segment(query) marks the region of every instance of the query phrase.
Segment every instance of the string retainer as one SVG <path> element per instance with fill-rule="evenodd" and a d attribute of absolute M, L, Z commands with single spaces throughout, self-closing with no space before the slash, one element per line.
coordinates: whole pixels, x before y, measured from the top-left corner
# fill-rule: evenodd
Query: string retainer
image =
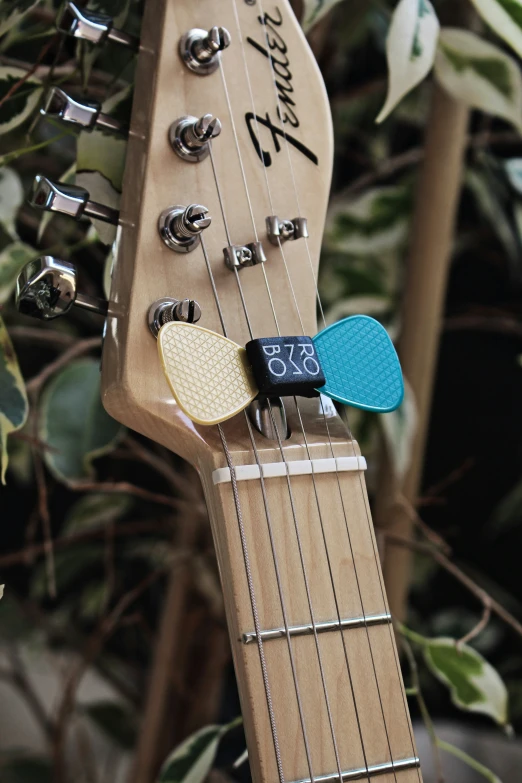
<path fill-rule="evenodd" d="M 281 219 L 277 216 L 270 216 L 266 218 L 267 235 L 269 240 L 273 245 L 277 246 L 281 243 L 289 240 L 293 240 L 301 238 L 308 238 L 309 235 L 307 223 L 307 219 L 302 217 L 297 217 L 291 220 L 287 219 Z"/>
<path fill-rule="evenodd" d="M 259 392 L 263 396 L 299 396 L 308 397 L 317 396 L 317 387 L 323 386 L 326 381 L 312 338 L 304 336 L 281 336 L 270 338 L 260 338 L 252 340 L 246 344 L 246 351 Z"/>
<path fill-rule="evenodd" d="M 261 242 L 258 241 L 249 243 L 245 245 L 232 245 L 228 246 L 223 249 L 225 264 L 232 271 L 241 269 L 245 267 L 249 267 L 264 263 L 267 259 Z"/>

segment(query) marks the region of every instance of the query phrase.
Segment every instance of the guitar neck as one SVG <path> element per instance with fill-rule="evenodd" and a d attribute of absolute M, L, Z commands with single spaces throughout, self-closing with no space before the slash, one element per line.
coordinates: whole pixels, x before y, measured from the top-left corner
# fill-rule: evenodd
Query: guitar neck
<path fill-rule="evenodd" d="M 277 447 L 229 452 L 228 459 L 217 453 L 214 468 L 203 475 L 218 557 L 253 776 L 256 781 L 350 780 L 373 780 L 375 775 L 384 783 L 419 783 L 421 778 L 376 547 L 364 481 L 364 465 L 356 444 L 345 436 L 326 443 L 317 442 L 281 449 Z"/>

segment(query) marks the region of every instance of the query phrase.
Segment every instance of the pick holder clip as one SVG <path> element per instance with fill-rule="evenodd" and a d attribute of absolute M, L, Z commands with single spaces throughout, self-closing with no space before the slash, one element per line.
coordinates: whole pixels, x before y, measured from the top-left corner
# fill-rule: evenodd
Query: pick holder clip
<path fill-rule="evenodd" d="M 261 338 L 248 343 L 246 349 L 225 337 L 202 327 L 187 323 L 173 321 L 162 325 L 158 335 L 158 350 L 166 377 L 174 397 L 183 412 L 195 423 L 209 425 L 223 422 L 245 409 L 258 394 L 310 396 L 321 393 L 341 403 L 364 410 L 383 413 L 395 410 L 403 401 L 404 387 L 401 367 L 394 347 L 384 327 L 372 317 L 357 315 L 342 320 L 319 332 L 314 338 L 304 337 Z"/>

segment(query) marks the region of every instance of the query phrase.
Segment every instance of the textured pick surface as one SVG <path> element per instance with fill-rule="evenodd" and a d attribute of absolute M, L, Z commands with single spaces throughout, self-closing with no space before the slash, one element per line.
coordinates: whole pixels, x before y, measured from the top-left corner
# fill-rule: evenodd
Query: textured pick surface
<path fill-rule="evenodd" d="M 326 379 L 326 384 L 318 390 L 333 399 L 345 404 L 365 410 L 384 413 L 394 410 L 401 404 L 404 394 L 403 376 L 396 351 L 384 327 L 376 320 L 368 316 L 356 315 L 344 319 L 326 328 L 313 338 L 314 342 Z"/>
<path fill-rule="evenodd" d="M 257 393 L 245 349 L 223 336 L 196 325 L 179 322 L 169 322 L 161 328 L 158 337 L 158 349 L 166 377 L 177 403 L 190 419 L 197 423 L 207 425 L 216 424 L 226 420 L 242 410 L 253 400 Z"/>

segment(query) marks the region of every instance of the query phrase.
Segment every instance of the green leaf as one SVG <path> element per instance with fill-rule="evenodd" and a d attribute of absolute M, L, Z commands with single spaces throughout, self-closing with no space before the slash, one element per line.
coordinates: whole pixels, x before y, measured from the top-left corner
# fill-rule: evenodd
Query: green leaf
<path fill-rule="evenodd" d="M 452 744 L 438 738 L 436 739 L 437 746 L 442 750 L 456 757 L 469 767 L 480 774 L 491 783 L 502 783 L 501 779 L 490 770 L 463 751 Z"/>
<path fill-rule="evenodd" d="M 49 758 L 38 756 L 8 754 L 5 758 L 0 757 L 0 776 L 2 783 L 52 783 L 52 768 Z"/>
<path fill-rule="evenodd" d="M 516 484 L 500 502 L 496 507 L 493 512 L 485 527 L 485 531 L 489 537 L 495 537 L 500 535 L 519 526 L 522 515 L 522 481 Z"/>
<path fill-rule="evenodd" d="M 3 104 L 2 108 L 0 126 L 0 134 L 4 134 L 17 127 L 29 118 L 39 103 L 42 90 L 40 80 L 32 74 L 25 82 L 22 88 Z M 6 95 L 21 78 L 26 76 L 27 72 L 22 69 L 11 66 L 0 67 L 0 100 Z"/>
<path fill-rule="evenodd" d="M 168 756 L 160 772 L 157 783 L 202 783 L 212 767 L 220 741 L 227 732 L 239 724 L 241 719 L 236 719 L 226 726 L 212 725 L 203 728 L 189 737 Z"/>
<path fill-rule="evenodd" d="M 405 95 L 425 78 L 431 69 L 434 62 L 440 25 L 435 11 L 429 0 L 400 0 L 393 14 L 386 43 L 386 48 L 389 76 L 388 92 L 385 103 L 376 121 L 381 123 Z"/>
<path fill-rule="evenodd" d="M 471 0 L 482 17 L 491 28 L 516 51 L 519 56 L 522 56 L 522 0 Z"/>
<path fill-rule="evenodd" d="M 116 521 L 128 513 L 133 504 L 132 498 L 128 495 L 123 494 L 89 493 L 76 502 L 68 513 L 63 530 L 64 534 L 69 534 L 104 526 Z"/>
<path fill-rule="evenodd" d="M 0 599 L 2 599 L 4 595 L 5 585 L 1 584 L 3 585 L 0 585 Z"/>
<path fill-rule="evenodd" d="M 66 592 L 74 585 L 85 581 L 96 567 L 103 563 L 103 544 L 92 544 L 88 545 L 84 543 L 80 546 L 64 551 L 57 552 L 54 559 L 56 584 L 58 592 Z M 32 598 L 42 599 L 48 596 L 48 574 L 45 562 L 41 562 L 33 571 L 30 591 Z"/>
<path fill-rule="evenodd" d="M 340 200 L 333 203 L 330 210 L 325 241 L 326 249 L 361 256 L 378 255 L 403 245 L 407 237 L 411 208 L 411 189 L 404 187 L 381 187 L 370 189 L 356 199 L 348 202 Z"/>
<path fill-rule="evenodd" d="M 457 646 L 455 640 L 450 638 L 424 639 L 423 649 L 425 661 L 434 675 L 450 689 L 451 697 L 454 704 L 461 709 L 486 715 L 502 726 L 506 726 L 508 722 L 508 696 L 506 687 L 496 670 L 475 650 L 467 645 Z"/>
<path fill-rule="evenodd" d="M 10 29 L 19 22 L 22 17 L 32 8 L 36 6 L 40 0 L 2 0 L 0 7 L 0 36 L 2 36 Z"/>
<path fill-rule="evenodd" d="M 17 358 L 4 323 L 0 317 L 0 479 L 5 485 L 5 475 L 8 463 L 7 444 L 7 438 L 9 434 L 20 429 L 25 423 L 28 413 L 28 403 L 23 379 L 18 364 Z"/>
<path fill-rule="evenodd" d="M 522 77 L 517 63 L 496 46 L 482 39 L 474 33 L 458 28 L 442 28 L 440 35 L 439 46 L 435 62 L 435 74 L 438 81 L 449 93 L 469 106 L 502 118 L 510 122 L 522 131 Z"/>
<path fill-rule="evenodd" d="M 108 701 L 100 701 L 83 706 L 82 710 L 97 727 L 99 729 L 115 743 L 126 750 L 132 750 L 135 746 L 137 735 L 137 722 L 134 714 L 125 703 Z"/>
<path fill-rule="evenodd" d="M 15 218 L 19 208 L 23 202 L 24 198 L 24 189 L 20 177 L 14 169 L 5 166 L 0 172 L 0 223 L 11 237 L 17 238 L 17 234 L 15 228 Z"/>
<path fill-rule="evenodd" d="M 303 12 L 302 27 L 305 32 L 308 33 L 312 27 L 341 0 L 304 0 L 304 7 Z"/>
<path fill-rule="evenodd" d="M 101 406 L 100 394 L 99 361 L 84 359 L 72 363 L 54 376 L 43 393 L 39 421 L 39 437 L 50 447 L 44 451 L 44 459 L 49 469 L 58 480 L 65 482 L 80 482 L 94 477 L 93 460 L 111 451 L 116 445 L 124 431 L 120 424 L 110 417 Z"/>
<path fill-rule="evenodd" d="M 15 241 L 4 248 L 0 255 L 0 304 L 4 304 L 10 297 L 15 287 L 18 275 L 23 266 L 37 255 L 37 251 L 32 247 L 20 241 Z"/>

